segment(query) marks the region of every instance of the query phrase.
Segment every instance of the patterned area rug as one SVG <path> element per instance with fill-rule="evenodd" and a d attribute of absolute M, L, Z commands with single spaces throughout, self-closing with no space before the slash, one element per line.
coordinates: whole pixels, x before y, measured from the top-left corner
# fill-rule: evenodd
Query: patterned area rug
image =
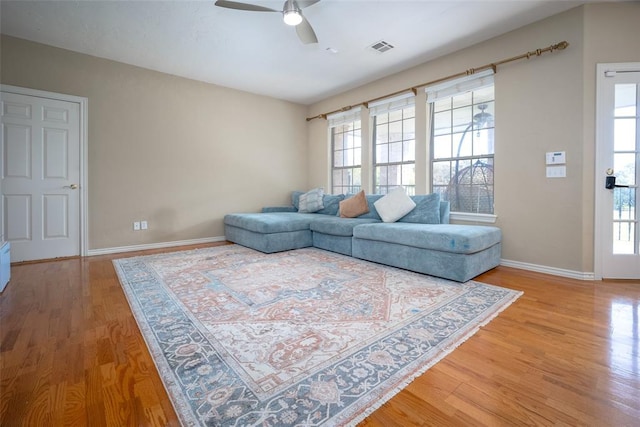
<path fill-rule="evenodd" d="M 267 255 L 235 244 L 198 250 L 115 260 L 114 264 L 127 298 L 182 423 L 191 426 L 281 426 L 352 425 L 362 420 L 418 376 L 445 356 L 519 297 L 520 292 L 471 281 L 462 284 L 380 265 L 312 248 Z"/>

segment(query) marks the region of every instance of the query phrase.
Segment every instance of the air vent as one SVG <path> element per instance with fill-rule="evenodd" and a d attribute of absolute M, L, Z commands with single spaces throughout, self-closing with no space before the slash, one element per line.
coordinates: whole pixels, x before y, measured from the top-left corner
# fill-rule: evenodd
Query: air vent
<path fill-rule="evenodd" d="M 379 53 L 383 53 L 388 51 L 394 48 L 394 46 L 389 43 L 385 41 L 382 40 L 377 42 L 369 47 Z"/>

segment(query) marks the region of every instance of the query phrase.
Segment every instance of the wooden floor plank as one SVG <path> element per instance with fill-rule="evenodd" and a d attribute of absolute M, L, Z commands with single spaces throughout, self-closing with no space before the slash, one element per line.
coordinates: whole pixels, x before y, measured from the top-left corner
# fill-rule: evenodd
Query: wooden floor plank
<path fill-rule="evenodd" d="M 503 425 L 640 425 L 640 281 L 581 281 L 504 267 L 499 267 L 478 277 L 478 281 L 523 291 L 522 297 L 462 345 L 370 415 L 361 426 Z M 161 252 L 213 246 L 209 244 L 144 252 L 69 259 L 12 266 L 12 280 L 0 297 L 0 426 L 60 425 L 79 426 L 179 426 L 179 422 L 123 293 L 112 264 L 112 259 Z"/>

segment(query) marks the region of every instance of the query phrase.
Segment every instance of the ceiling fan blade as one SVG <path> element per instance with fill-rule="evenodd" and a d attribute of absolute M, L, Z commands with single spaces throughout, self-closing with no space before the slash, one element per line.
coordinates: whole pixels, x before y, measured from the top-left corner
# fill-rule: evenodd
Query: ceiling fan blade
<path fill-rule="evenodd" d="M 321 0 L 297 0 L 296 2 L 301 10 L 302 9 L 303 9 L 319 2 Z"/>
<path fill-rule="evenodd" d="M 298 35 L 303 44 L 307 44 L 318 43 L 317 37 L 313 29 L 307 19 L 302 15 L 302 22 L 296 26 L 296 31 Z"/>
<path fill-rule="evenodd" d="M 249 11 L 266 12 L 281 12 L 281 11 L 257 5 L 243 3 L 231 1 L 221 0 L 217 0 L 215 3 L 216 6 L 232 9 L 239 10 Z"/>

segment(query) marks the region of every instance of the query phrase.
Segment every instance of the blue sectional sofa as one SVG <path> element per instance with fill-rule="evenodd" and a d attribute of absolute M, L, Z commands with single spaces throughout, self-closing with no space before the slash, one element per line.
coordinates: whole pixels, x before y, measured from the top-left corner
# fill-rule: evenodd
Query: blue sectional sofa
<path fill-rule="evenodd" d="M 297 249 L 311 246 L 379 263 L 462 282 L 466 281 L 499 265 L 501 253 L 501 232 L 499 228 L 491 226 L 461 225 L 449 224 L 449 202 L 440 201 L 437 195 L 424 195 L 410 196 L 417 206 L 412 212 L 392 223 L 383 222 L 374 204 L 382 195 L 366 195 L 369 212 L 354 218 L 342 218 L 338 216 L 338 207 L 345 195 L 323 195 L 324 208 L 314 213 L 298 213 L 298 203 L 301 192 L 292 192 L 292 206 L 263 208 L 262 213 L 238 213 L 226 215 L 224 219 L 226 240 L 267 253 Z"/>

